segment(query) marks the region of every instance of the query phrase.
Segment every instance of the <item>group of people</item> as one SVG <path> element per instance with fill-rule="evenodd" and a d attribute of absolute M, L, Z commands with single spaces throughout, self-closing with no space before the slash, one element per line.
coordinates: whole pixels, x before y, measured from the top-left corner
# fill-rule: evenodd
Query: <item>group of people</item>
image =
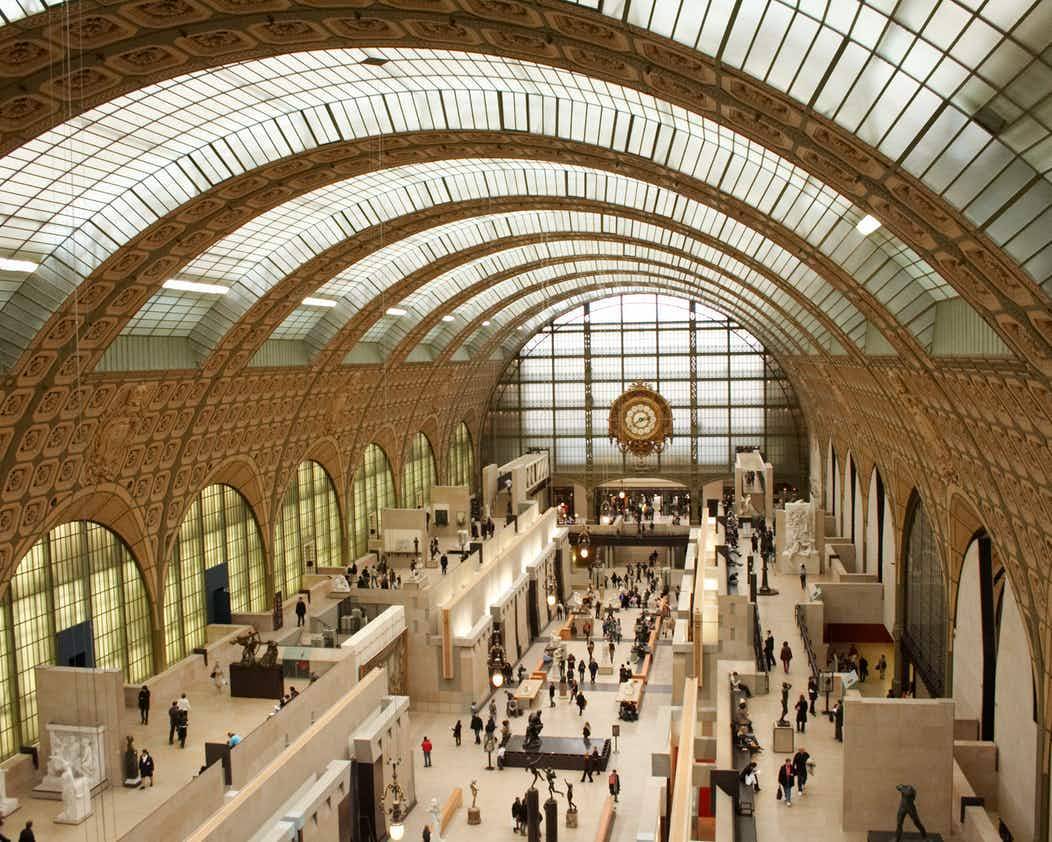
<path fill-rule="evenodd" d="M 775 639 L 771 631 L 768 629 L 764 642 L 763 650 L 766 669 L 769 671 L 774 668 L 776 663 L 775 652 Z M 782 662 L 784 671 L 787 675 L 790 670 L 790 664 L 794 654 L 788 641 L 783 641 L 778 658 Z"/>
<path fill-rule="evenodd" d="M 369 589 L 400 589 L 402 585 L 402 580 L 400 575 L 388 565 L 386 556 L 381 555 L 379 560 L 374 566 L 364 565 L 359 569 L 357 562 L 351 564 L 345 572 L 349 583 L 358 588 Z"/>

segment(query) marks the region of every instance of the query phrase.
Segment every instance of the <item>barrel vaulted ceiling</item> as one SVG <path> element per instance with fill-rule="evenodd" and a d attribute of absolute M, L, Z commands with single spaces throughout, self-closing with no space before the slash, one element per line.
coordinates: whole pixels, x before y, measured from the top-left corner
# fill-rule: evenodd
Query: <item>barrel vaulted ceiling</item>
<path fill-rule="evenodd" d="M 2 272 L 0 362 L 14 372 L 39 359 L 40 347 L 74 339 L 87 367 L 129 367 L 104 357 L 114 343 L 137 341 L 141 368 L 155 367 L 176 345 L 205 370 L 245 365 L 270 344 L 296 346 L 295 361 L 326 367 L 364 360 L 472 353 L 501 326 L 485 318 L 511 296 L 545 282 L 588 285 L 600 277 L 674 280 L 720 300 L 782 354 L 892 354 L 917 365 L 933 354 L 942 305 L 959 300 L 1004 348 L 1046 375 L 1052 364 L 1047 290 L 1052 276 L 1046 74 L 1047 10 L 1034 3 L 905 2 L 825 3 L 522 3 L 503 0 L 393 0 L 319 6 L 155 0 L 105 7 L 87 1 L 45 9 L 9 2 L 0 35 L 3 219 L 0 256 L 29 263 Z M 161 288 L 171 279 L 207 283 L 224 294 Z M 603 265 L 566 261 L 578 250 L 622 260 Z M 550 243 L 564 242 L 562 260 L 535 265 Z M 881 224 L 868 234 L 857 227 L 869 215 Z"/>

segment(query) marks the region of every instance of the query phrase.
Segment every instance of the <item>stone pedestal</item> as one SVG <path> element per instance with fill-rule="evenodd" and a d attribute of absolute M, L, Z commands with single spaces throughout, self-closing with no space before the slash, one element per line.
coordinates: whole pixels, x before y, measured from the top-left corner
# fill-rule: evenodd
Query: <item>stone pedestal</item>
<path fill-rule="evenodd" d="M 550 798 L 544 803 L 545 825 L 545 842 L 558 842 L 558 807 L 557 803 L 554 799 Z"/>
<path fill-rule="evenodd" d="M 480 809 L 476 807 L 469 807 L 467 811 L 467 821 L 468 825 L 477 825 L 481 824 L 481 818 Z"/>
<path fill-rule="evenodd" d="M 792 726 L 780 726 L 775 724 L 773 728 L 772 751 L 776 753 L 794 753 L 794 730 Z"/>
<path fill-rule="evenodd" d="M 6 769 L 0 769 L 0 816 L 5 818 L 10 815 L 18 809 L 20 805 L 18 799 L 8 797 L 6 793 Z"/>
<path fill-rule="evenodd" d="M 601 675 L 611 675 L 615 672 L 612 664 L 607 664 L 605 665 L 600 665 L 598 672 Z"/>
<path fill-rule="evenodd" d="M 528 842 L 540 842 L 540 829 L 541 819 L 539 797 L 538 791 L 531 787 L 527 792 L 526 797 L 527 819 L 527 836 Z"/>
<path fill-rule="evenodd" d="M 571 810 L 566 812 L 565 817 L 565 823 L 567 828 L 578 828 L 578 814 L 576 810 Z"/>

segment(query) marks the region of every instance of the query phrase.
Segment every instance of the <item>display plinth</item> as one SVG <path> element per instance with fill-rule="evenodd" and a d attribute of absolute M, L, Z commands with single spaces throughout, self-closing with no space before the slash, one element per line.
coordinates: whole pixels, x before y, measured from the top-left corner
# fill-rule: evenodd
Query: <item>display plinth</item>
<path fill-rule="evenodd" d="M 567 828 L 578 828 L 578 814 L 576 810 L 571 810 L 566 812 L 565 817 L 565 823 Z"/>
<path fill-rule="evenodd" d="M 238 663 L 234 663 L 229 666 L 230 674 L 230 697 L 263 698 L 281 700 L 284 694 L 284 679 L 282 667 L 278 665 L 273 667 L 245 666 Z"/>
<path fill-rule="evenodd" d="M 468 825 L 477 825 L 481 824 L 481 818 L 480 809 L 476 807 L 469 807 L 467 813 L 467 821 Z"/>
<path fill-rule="evenodd" d="M 545 825 L 545 838 L 546 842 L 558 842 L 558 807 L 557 803 L 554 799 L 550 798 L 544 803 Z"/>
<path fill-rule="evenodd" d="M 926 837 L 917 832 L 904 832 L 901 837 L 904 842 L 913 842 L 921 840 L 926 840 L 926 842 L 942 842 L 943 838 L 941 834 L 937 833 L 929 833 Z M 897 834 L 893 831 L 868 831 L 867 842 L 895 842 Z"/>
<path fill-rule="evenodd" d="M 580 771 L 584 769 L 585 754 L 591 752 L 593 748 L 598 748 L 600 757 L 599 770 L 605 770 L 609 759 L 611 748 L 609 739 L 600 741 L 592 738 L 587 744 L 582 738 L 542 737 L 540 748 L 528 750 L 523 747 L 524 737 L 514 735 L 507 744 L 504 759 L 504 767 L 525 768 L 535 765 L 539 768 L 547 768 Z"/>
<path fill-rule="evenodd" d="M 794 750 L 794 729 L 790 726 L 780 726 L 775 724 L 773 728 L 772 751 L 778 753 L 792 753 Z"/>

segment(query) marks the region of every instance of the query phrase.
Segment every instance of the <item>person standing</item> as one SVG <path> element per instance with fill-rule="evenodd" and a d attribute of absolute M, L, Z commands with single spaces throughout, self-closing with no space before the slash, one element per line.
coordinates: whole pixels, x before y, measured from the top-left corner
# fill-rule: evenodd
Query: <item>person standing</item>
<path fill-rule="evenodd" d="M 815 705 L 819 694 L 818 687 L 818 681 L 816 677 L 812 675 L 808 681 L 808 695 L 810 703 L 809 707 L 809 711 L 812 716 L 817 716 Z"/>
<path fill-rule="evenodd" d="M 593 775 L 593 771 L 592 758 L 590 753 L 586 751 L 584 757 L 584 766 L 583 768 L 581 782 L 585 782 L 587 776 L 588 782 L 594 782 Z"/>
<path fill-rule="evenodd" d="M 33 823 L 30 819 L 26 824 L 24 828 L 20 833 L 18 842 L 35 842 L 35 835 L 32 829 Z"/>
<path fill-rule="evenodd" d="M 462 726 L 461 720 L 458 719 L 452 729 L 451 729 L 457 746 L 461 746 Z"/>
<path fill-rule="evenodd" d="M 620 779 L 616 769 L 613 769 L 608 778 L 609 791 L 616 804 L 618 801 L 618 796 L 621 787 L 620 783 Z"/>
<path fill-rule="evenodd" d="M 295 607 L 295 612 L 297 619 L 297 627 L 302 627 L 305 623 L 305 618 L 307 611 L 307 607 L 302 597 L 299 597 Z"/>
<path fill-rule="evenodd" d="M 808 713 L 808 703 L 804 695 L 800 694 L 798 701 L 795 705 L 796 717 L 795 715 L 797 733 L 806 733 L 806 728 Z"/>
<path fill-rule="evenodd" d="M 422 842 L 431 842 L 431 835 L 430 826 L 425 824 L 422 831 Z"/>
<path fill-rule="evenodd" d="M 151 694 L 149 688 L 144 684 L 138 694 L 138 707 L 140 714 L 140 723 L 147 726 L 149 718 L 150 700 Z"/>
<path fill-rule="evenodd" d="M 427 768 L 431 767 L 431 753 L 434 746 L 425 734 L 421 744 L 424 760 L 424 767 Z"/>
<path fill-rule="evenodd" d="M 788 641 L 784 641 L 780 651 L 780 660 L 782 661 L 785 673 L 788 674 L 790 669 L 790 665 L 793 655 Z"/>
<path fill-rule="evenodd" d="M 480 735 L 483 728 L 483 723 L 481 718 L 477 713 L 473 713 L 470 723 L 470 729 L 474 732 L 476 744 L 481 744 L 481 739 Z"/>
<path fill-rule="evenodd" d="M 141 781 L 140 789 L 146 789 L 146 782 L 148 778 L 151 789 L 154 785 L 154 774 L 155 764 L 153 759 L 145 747 L 141 752 L 138 764 Z"/>
<path fill-rule="evenodd" d="M 843 742 L 843 722 L 844 720 L 843 705 L 842 701 L 837 701 L 834 708 L 833 713 L 835 728 L 835 739 L 839 742 Z"/>
<path fill-rule="evenodd" d="M 582 736 L 585 743 L 590 743 L 591 729 L 590 723 L 586 720 L 582 729 Z"/>
<path fill-rule="evenodd" d="M 447 556 L 444 552 L 440 558 L 441 575 L 446 575 L 448 566 L 448 560 Z"/>
<path fill-rule="evenodd" d="M 880 676 L 881 683 L 885 680 L 887 665 L 886 656 L 882 653 L 877 664 L 876 668 Z"/>
<path fill-rule="evenodd" d="M 802 745 L 795 753 L 792 758 L 793 767 L 796 777 L 798 794 L 802 797 L 805 793 L 805 788 L 808 776 L 808 763 L 810 759 L 810 755 Z"/>
<path fill-rule="evenodd" d="M 590 662 L 588 667 L 590 675 L 591 684 L 594 686 L 596 682 L 596 678 L 599 667 L 597 661 L 593 658 Z"/>
<path fill-rule="evenodd" d="M 770 671 L 775 666 L 776 662 L 774 652 L 775 640 L 770 630 L 768 630 L 764 644 L 765 660 L 766 658 L 767 670 Z"/>
<path fill-rule="evenodd" d="M 869 674 L 869 664 L 864 654 L 859 656 L 858 666 L 860 682 L 864 683 L 867 679 Z"/>
<path fill-rule="evenodd" d="M 172 745 L 178 728 L 181 712 L 177 702 L 174 699 L 168 711 L 170 725 L 169 740 L 169 745 Z"/>
<path fill-rule="evenodd" d="M 211 674 L 211 677 L 218 693 L 222 694 L 225 683 L 225 677 L 222 666 L 222 665 L 217 662 Z"/>
<path fill-rule="evenodd" d="M 807 586 L 807 571 L 806 564 L 802 562 L 800 565 L 799 575 L 800 577 L 801 588 L 806 592 Z"/>
<path fill-rule="evenodd" d="M 780 768 L 778 774 L 778 783 L 782 793 L 786 805 L 791 807 L 792 790 L 795 783 L 795 776 L 792 758 L 787 758 L 785 762 Z"/>
<path fill-rule="evenodd" d="M 556 694 L 556 690 L 554 682 L 549 683 L 548 691 L 550 703 L 550 708 L 554 708 L 556 706 L 555 699 Z"/>
<path fill-rule="evenodd" d="M 586 707 L 587 701 L 583 693 L 584 692 L 578 692 L 576 698 L 576 702 L 579 709 L 579 716 L 583 715 L 583 711 Z"/>
<path fill-rule="evenodd" d="M 583 683 L 586 669 L 587 669 L 583 656 L 577 663 L 577 668 L 579 676 L 579 683 Z"/>

